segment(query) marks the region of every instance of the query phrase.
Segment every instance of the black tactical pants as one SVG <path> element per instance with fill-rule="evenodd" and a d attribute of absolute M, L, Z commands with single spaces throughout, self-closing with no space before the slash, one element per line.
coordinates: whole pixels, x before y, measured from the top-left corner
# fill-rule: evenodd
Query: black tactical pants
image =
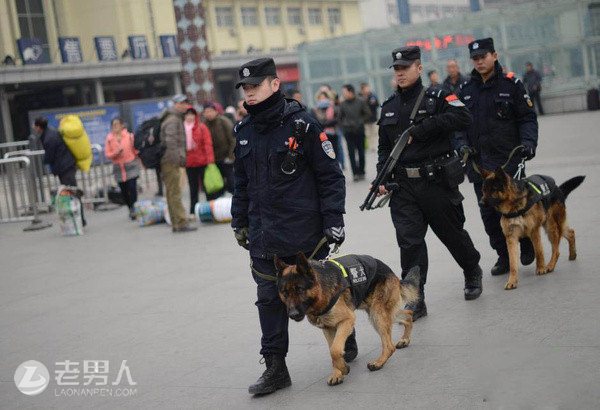
<path fill-rule="evenodd" d="M 412 266 L 419 265 L 421 272 L 421 294 L 426 283 L 428 264 L 428 258 L 425 237 L 428 227 L 431 227 L 436 235 L 446 247 L 467 276 L 474 272 L 479 263 L 480 255 L 475 248 L 469 235 L 463 227 L 465 219 L 462 203 L 463 197 L 458 188 L 452 189 L 446 187 L 437 182 L 427 180 L 423 178 L 409 178 L 404 175 L 399 180 L 400 187 L 392 196 L 390 203 L 392 220 L 396 231 L 397 241 L 401 251 L 401 266 L 403 279 Z"/>
<path fill-rule="evenodd" d="M 277 289 L 276 282 L 264 279 L 253 273 L 253 277 L 257 285 L 257 300 L 255 304 L 258 307 L 259 319 L 262 332 L 260 354 L 264 356 L 273 354 L 280 355 L 286 355 L 288 351 L 289 340 L 288 339 L 288 316 L 286 307 L 280 298 Z M 253 268 L 264 274 L 276 277 L 276 271 L 273 259 L 264 259 L 252 257 L 252 264 Z M 329 248 L 325 245 L 316 254 L 315 259 L 324 259 L 329 254 Z M 280 258 L 286 263 L 291 264 L 295 264 L 296 256 Z"/>

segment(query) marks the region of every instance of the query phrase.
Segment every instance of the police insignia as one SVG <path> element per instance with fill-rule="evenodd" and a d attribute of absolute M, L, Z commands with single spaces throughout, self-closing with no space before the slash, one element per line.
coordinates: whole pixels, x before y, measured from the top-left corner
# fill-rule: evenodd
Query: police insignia
<path fill-rule="evenodd" d="M 248 77 L 250 74 L 250 72 L 248 68 L 244 68 L 243 71 L 243 73 L 244 77 Z"/>
<path fill-rule="evenodd" d="M 323 132 L 321 132 L 319 136 L 321 141 L 321 144 L 322 148 L 326 155 L 332 159 L 336 159 L 336 156 L 332 143 L 328 140 L 327 135 Z"/>
<path fill-rule="evenodd" d="M 455 94 L 448 95 L 445 99 L 449 104 L 455 107 L 464 107 L 464 104 L 458 98 Z"/>
<path fill-rule="evenodd" d="M 527 105 L 531 108 L 533 107 L 533 103 L 532 102 L 528 97 L 527 101 Z"/>

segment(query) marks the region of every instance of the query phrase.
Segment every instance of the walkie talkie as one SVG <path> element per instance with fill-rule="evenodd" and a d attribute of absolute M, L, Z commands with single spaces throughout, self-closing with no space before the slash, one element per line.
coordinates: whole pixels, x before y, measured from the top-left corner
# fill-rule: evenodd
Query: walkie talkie
<path fill-rule="evenodd" d="M 289 175 L 293 174 L 297 169 L 297 165 L 298 149 L 302 141 L 306 126 L 306 122 L 302 119 L 298 119 L 294 121 L 293 131 L 293 135 L 288 140 L 288 150 L 284 159 L 281 165 L 281 169 L 284 174 Z"/>

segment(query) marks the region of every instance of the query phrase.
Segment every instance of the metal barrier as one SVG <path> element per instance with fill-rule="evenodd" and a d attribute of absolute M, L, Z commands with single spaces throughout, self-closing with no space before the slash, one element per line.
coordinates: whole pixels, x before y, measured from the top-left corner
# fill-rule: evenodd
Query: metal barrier
<path fill-rule="evenodd" d="M 24 150 L 29 148 L 29 141 L 18 141 L 14 142 L 0 143 L 0 158 L 4 158 L 6 153 L 11 152 Z"/>
<path fill-rule="evenodd" d="M 0 178 L 1 182 L 0 189 L 2 192 L 0 203 L 0 223 L 11 222 L 31 221 L 31 224 L 23 230 L 28 231 L 43 229 L 52 225 L 51 223 L 44 222 L 39 218 L 35 188 L 35 177 L 31 162 L 26 156 L 16 156 L 16 157 L 0 159 Z"/>

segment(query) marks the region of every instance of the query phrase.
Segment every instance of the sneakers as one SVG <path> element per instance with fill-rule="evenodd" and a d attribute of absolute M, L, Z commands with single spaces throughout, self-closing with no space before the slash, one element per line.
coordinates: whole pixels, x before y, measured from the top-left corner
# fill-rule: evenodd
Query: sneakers
<path fill-rule="evenodd" d="M 291 380 L 285 361 L 285 357 L 281 355 L 265 355 L 264 357 L 266 365 L 266 369 L 256 382 L 249 387 L 248 390 L 250 394 L 261 395 L 272 393 L 279 389 L 291 386 Z"/>

